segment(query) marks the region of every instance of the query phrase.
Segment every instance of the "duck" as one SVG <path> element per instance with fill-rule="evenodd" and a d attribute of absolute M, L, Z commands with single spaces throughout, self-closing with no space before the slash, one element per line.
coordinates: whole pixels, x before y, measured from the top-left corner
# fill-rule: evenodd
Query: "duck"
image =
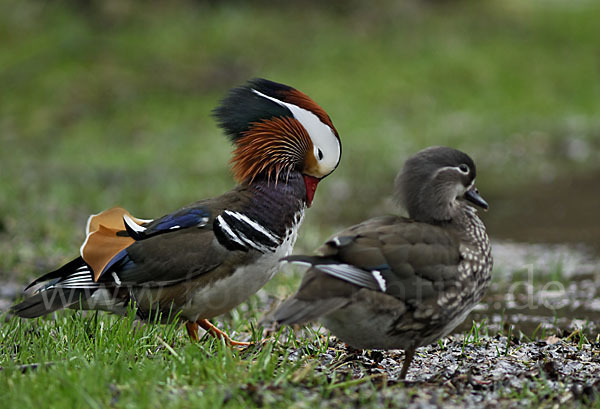
<path fill-rule="evenodd" d="M 36 291 L 11 308 L 12 314 L 24 318 L 35 318 L 64 308 L 106 311 L 122 315 L 133 307 L 140 320 L 156 319 L 164 323 L 175 319 L 184 322 L 190 339 L 199 340 L 199 327 L 230 345 L 249 345 L 232 339 L 208 320 L 230 311 L 246 300 L 266 284 L 278 270 L 282 258 L 291 254 L 305 212 L 311 205 L 319 182 L 335 170 L 341 159 L 340 137 L 328 114 L 306 94 L 290 86 L 258 77 L 231 90 L 213 112 L 217 122 L 233 145 L 232 172 L 237 184 L 233 189 L 218 196 L 198 201 L 155 219 L 137 218 L 122 207 L 115 207 L 89 217 L 79 256 L 57 269 L 34 280 L 26 288 L 37 287 Z"/>
<path fill-rule="evenodd" d="M 459 150 L 447 147 L 430 147 L 410 156 L 396 180 L 395 196 L 408 213 L 408 217 L 389 215 L 372 218 L 338 232 L 330 238 L 312 255 L 295 255 L 286 257 L 284 261 L 308 266 L 297 292 L 282 303 L 269 319 L 279 325 L 295 325 L 317 320 L 340 340 L 356 349 L 402 349 L 406 353 L 399 378 L 405 379 L 417 348 L 430 344 L 447 335 L 464 319 L 484 295 L 489 285 L 493 263 L 490 244 L 485 226 L 477 214 L 477 208 L 487 210 L 489 206 L 475 186 L 476 166 L 470 156 Z"/>

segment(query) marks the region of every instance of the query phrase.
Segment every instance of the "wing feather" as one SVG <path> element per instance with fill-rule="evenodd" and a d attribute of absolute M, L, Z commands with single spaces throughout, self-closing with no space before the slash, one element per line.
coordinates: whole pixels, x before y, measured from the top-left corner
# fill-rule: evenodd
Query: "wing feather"
<path fill-rule="evenodd" d="M 317 256 L 291 256 L 283 259 L 287 262 L 308 264 L 316 270 L 358 286 L 402 297 L 421 291 L 428 292 L 433 291 L 433 283 L 443 284 L 457 274 L 456 266 L 460 257 L 457 241 L 450 233 L 436 226 L 419 223 L 395 216 L 385 216 L 368 220 L 357 225 L 348 228 L 330 238 L 317 252 Z"/>

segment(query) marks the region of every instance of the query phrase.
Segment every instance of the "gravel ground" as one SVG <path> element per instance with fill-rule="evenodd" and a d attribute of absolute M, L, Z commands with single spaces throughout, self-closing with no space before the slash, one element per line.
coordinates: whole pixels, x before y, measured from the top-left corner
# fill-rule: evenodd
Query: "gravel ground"
<path fill-rule="evenodd" d="M 350 350 L 343 344 L 332 338 L 332 343 L 327 352 L 318 356 L 317 370 L 330 378 L 335 368 L 336 378 L 344 378 L 344 374 L 357 382 L 364 381 L 353 393 L 359 394 L 362 387 L 363 394 L 375 387 L 377 400 L 385 407 L 435 408 L 439 407 L 450 408 L 545 407 L 577 407 L 600 404 L 598 400 L 600 392 L 600 343 L 581 343 L 576 331 L 569 337 L 551 336 L 544 340 L 528 342 L 499 335 L 481 337 L 477 343 L 465 343 L 462 336 L 447 337 L 441 345 L 435 344 L 419 349 L 410 368 L 406 382 L 398 379 L 404 356 L 402 351 L 362 351 Z M 357 400 L 345 387 L 342 392 L 326 403 L 328 407 L 343 407 Z M 291 358 L 298 357 L 303 352 L 297 351 Z M 339 384 L 345 386 L 353 381 L 344 381 Z"/>

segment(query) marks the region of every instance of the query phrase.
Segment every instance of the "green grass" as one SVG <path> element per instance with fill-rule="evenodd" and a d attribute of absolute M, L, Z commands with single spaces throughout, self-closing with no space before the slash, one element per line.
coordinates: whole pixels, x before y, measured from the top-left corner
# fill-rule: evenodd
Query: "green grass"
<path fill-rule="evenodd" d="M 313 370 L 316 362 L 314 358 L 327 350 L 327 343 L 317 336 L 280 338 L 281 333 L 276 334 L 261 346 L 240 351 L 210 337 L 197 343 L 189 342 L 177 324 L 137 326 L 132 315 L 120 319 L 116 317 L 103 314 L 88 314 L 85 318 L 75 313 L 58 314 L 56 320 L 23 321 L 14 319 L 4 324 L 0 335 L 1 367 L 0 394 L 11 401 L 9 407 L 148 407 L 244 407 L 261 405 L 285 407 L 298 398 L 307 399 L 304 403 L 317 402 L 337 394 L 336 389 L 343 389 L 345 394 L 354 394 L 352 386 L 371 382 L 367 378 L 357 381 L 337 374 L 334 368 L 328 377 Z M 363 391 L 355 391 L 359 399 L 372 400 Z"/>
<path fill-rule="evenodd" d="M 4 84 L 0 108 L 0 232 L 0 275 L 32 275 L 65 261 L 81 241 L 81 229 L 88 215 L 119 203 L 141 217 L 154 217 L 201 198 L 219 194 L 233 185 L 227 166 L 230 148 L 210 117 L 210 111 L 229 88 L 257 75 L 288 83 L 308 93 L 329 112 L 343 140 L 343 159 L 337 172 L 322 183 L 297 246 L 310 251 L 334 230 L 373 215 L 395 210 L 390 199 L 393 179 L 407 155 L 431 144 L 453 145 L 472 154 L 478 163 L 480 190 L 490 194 L 534 180 L 548 180 L 572 170 L 596 166 L 600 140 L 600 83 L 594 80 L 599 60 L 597 49 L 599 5 L 591 1 L 569 7 L 522 5 L 518 2 L 455 2 L 435 7 L 408 3 L 382 2 L 377 8 L 358 5 L 319 7 L 309 2 L 304 6 L 233 3 L 212 5 L 181 1 L 169 6 L 153 3 L 140 6 L 132 2 L 94 2 L 77 8 L 69 3 L 3 0 L 5 13 L 0 16 L 0 82 Z"/>
<path fill-rule="evenodd" d="M 533 407 L 540 403 L 547 405 L 565 397 L 566 385 L 549 384 L 545 374 L 535 372 L 540 365 L 519 353 L 527 345 L 511 343 L 512 335 L 491 337 L 483 334 L 485 323 L 473 323 L 473 329 L 444 348 L 419 352 L 422 360 L 429 355 L 459 356 L 458 369 L 464 375 L 454 376 L 436 385 L 435 381 L 403 384 L 387 378 L 385 374 L 371 371 L 374 365 L 368 353 L 356 356 L 330 339 L 310 330 L 295 333 L 285 330 L 272 334 L 264 343 L 241 350 L 230 348 L 220 341 L 207 336 L 196 343 L 189 341 L 178 324 L 160 325 L 156 324 L 138 325 L 132 314 L 121 318 L 105 314 L 68 312 L 55 315 L 55 319 L 20 320 L 14 318 L 3 322 L 0 333 L 0 393 L 3 397 L 2 407 L 31 407 L 60 408 L 64 407 L 115 408 L 280 407 L 346 407 L 353 404 L 372 408 L 403 406 L 415 401 L 469 402 L 469 394 L 483 393 L 471 388 L 470 376 L 476 376 L 486 388 L 493 384 L 485 371 L 481 371 L 482 361 L 479 350 L 498 351 L 495 355 L 482 359 L 501 361 L 514 366 L 522 386 L 499 384 L 487 392 L 494 391 L 504 404 L 521 402 Z M 225 321 L 230 334 L 248 336 L 252 331 L 247 321 L 231 317 Z M 581 349 L 576 334 L 559 342 Z M 264 335 L 256 331 L 251 336 L 255 342 Z M 458 392 L 449 382 L 462 385 Z M 583 397 L 594 404 L 593 396 Z M 396 355 L 388 356 L 401 362 Z"/>
<path fill-rule="evenodd" d="M 563 5 L 558 2 L 476 1 L 443 2 L 439 6 L 423 2 L 332 3 L 325 7 L 309 1 L 292 5 L 236 2 L 136 2 L 128 1 L 53 2 L 1 0 L 0 27 L 0 196 L 0 280 L 23 283 L 75 257 L 87 215 L 120 204 L 139 217 L 156 217 L 195 200 L 219 194 L 233 186 L 228 167 L 230 148 L 209 114 L 227 89 L 259 75 L 303 89 L 328 111 L 343 140 L 343 156 L 339 169 L 322 183 L 300 233 L 296 251 L 311 251 L 335 230 L 373 215 L 396 211 L 390 198 L 394 177 L 407 155 L 432 144 L 452 145 L 470 153 L 478 163 L 478 181 L 481 191 L 502 192 L 511 187 L 552 178 L 596 166 L 600 143 L 600 83 L 597 79 L 600 6 L 594 2 Z M 383 392 L 376 379 L 336 373 L 337 356 L 325 372 L 314 370 L 317 352 L 325 349 L 322 338 L 309 334 L 294 346 L 310 354 L 290 361 L 286 344 L 270 340 L 264 348 L 239 353 L 209 339 L 197 344 L 188 342 L 179 327 L 150 325 L 133 332 L 131 319 L 65 312 L 50 319 L 23 321 L 12 319 L 0 324 L 1 407 L 149 407 L 250 406 L 311 407 L 328 402 L 361 402 L 366 406 L 386 406 L 392 393 L 410 400 L 419 390 Z M 249 334 L 267 306 L 257 296 L 221 320 L 231 331 Z M 292 293 L 300 274 L 286 270 L 265 287 L 268 294 L 280 298 Z M 469 342 L 478 344 L 480 327 L 473 327 Z M 21 365 L 37 364 L 42 367 L 21 373 Z"/>

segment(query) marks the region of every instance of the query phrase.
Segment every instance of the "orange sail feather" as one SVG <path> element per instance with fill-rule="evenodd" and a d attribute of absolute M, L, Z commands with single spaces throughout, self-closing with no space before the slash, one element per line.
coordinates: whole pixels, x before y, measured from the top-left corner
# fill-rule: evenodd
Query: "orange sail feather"
<path fill-rule="evenodd" d="M 134 217 L 126 210 L 120 207 L 115 207 L 100 213 L 89 217 L 86 228 L 86 238 L 80 250 L 82 258 L 90 267 L 94 274 L 94 281 L 97 281 L 102 271 L 115 255 L 132 244 L 136 240 L 126 235 L 118 235 L 117 233 L 126 231 L 123 219 L 124 215 L 128 216 L 133 220 L 140 225 L 150 222 L 151 220 L 140 219 Z"/>

